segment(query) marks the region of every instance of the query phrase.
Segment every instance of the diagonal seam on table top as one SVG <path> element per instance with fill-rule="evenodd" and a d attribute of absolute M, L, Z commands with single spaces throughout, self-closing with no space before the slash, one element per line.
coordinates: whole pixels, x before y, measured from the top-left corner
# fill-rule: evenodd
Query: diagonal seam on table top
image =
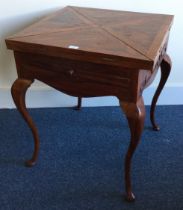
<path fill-rule="evenodd" d="M 31 36 L 35 36 L 44 34 L 48 34 L 60 32 L 69 31 L 85 28 L 90 28 L 91 21 L 84 19 L 83 20 L 83 16 L 81 17 L 82 21 L 87 25 L 72 27 L 71 27 L 63 29 L 64 28 L 60 29 L 56 29 L 55 31 L 47 32 L 41 32 L 33 34 L 19 35 L 19 33 L 8 37 L 8 39 L 13 39 L 27 37 Z M 39 24 L 39 23 L 43 21 L 48 20 L 52 17 L 53 17 L 62 10 L 64 12 L 65 9 L 70 9 L 70 11 L 74 12 L 78 17 L 78 13 L 74 10 L 70 7 L 72 6 L 67 6 L 62 9 L 50 14 L 50 15 L 47 16 L 42 18 L 38 21 L 32 24 L 25 28 L 21 31 L 19 32 L 23 32 L 23 31 L 28 29 Z M 97 28 L 97 25 L 96 26 Z"/>
<path fill-rule="evenodd" d="M 128 43 L 123 40 L 122 40 L 114 34 L 109 31 L 101 26 L 95 23 L 86 16 L 82 14 L 78 11 L 76 10 L 71 6 L 68 7 L 70 8 L 81 17 L 83 17 L 83 18 L 88 20 L 92 26 L 98 27 L 104 31 L 111 35 L 116 39 L 117 39 L 121 42 L 137 52 L 147 58 L 148 60 L 153 61 L 152 59 L 145 54 L 140 51 L 132 46 Z"/>
<path fill-rule="evenodd" d="M 84 29 L 88 29 L 92 27 L 88 25 L 85 26 L 75 27 L 64 29 L 58 30 L 58 29 L 54 31 L 50 32 L 43 32 L 34 34 L 24 35 L 12 36 L 8 37 L 9 40 L 13 40 L 17 38 L 21 38 L 28 37 L 37 36 L 47 34 L 51 34 L 63 32 L 72 31 Z"/>

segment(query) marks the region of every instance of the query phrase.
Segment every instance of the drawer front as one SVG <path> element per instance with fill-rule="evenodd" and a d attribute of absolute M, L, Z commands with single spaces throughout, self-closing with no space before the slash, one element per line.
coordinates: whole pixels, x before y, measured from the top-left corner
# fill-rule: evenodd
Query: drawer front
<path fill-rule="evenodd" d="M 131 94 L 129 94 L 130 90 L 133 85 L 134 80 L 132 72 L 134 70 L 128 69 L 122 69 L 119 67 L 102 64 L 98 64 L 85 62 L 76 61 L 63 58 L 58 58 L 32 54 L 26 54 L 18 52 L 15 52 L 15 57 L 18 69 L 19 76 L 26 78 L 34 78 L 42 81 L 55 88 L 67 93 L 71 95 L 79 95 L 87 97 L 94 96 L 110 95 L 114 95 L 118 96 L 119 94 L 130 98 Z"/>

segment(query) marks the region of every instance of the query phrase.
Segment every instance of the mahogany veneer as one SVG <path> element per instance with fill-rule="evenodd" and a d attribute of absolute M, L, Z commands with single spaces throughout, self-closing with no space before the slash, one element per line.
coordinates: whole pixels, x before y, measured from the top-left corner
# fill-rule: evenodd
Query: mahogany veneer
<path fill-rule="evenodd" d="M 38 132 L 25 106 L 25 95 L 28 88 L 33 82 L 35 78 L 55 88 L 70 95 L 78 97 L 78 109 L 81 108 L 81 97 L 107 96 L 110 95 L 118 97 L 121 107 L 124 111 L 127 117 L 131 133 L 131 138 L 130 143 L 125 160 L 125 171 L 126 197 L 128 201 L 132 201 L 136 198 L 132 192 L 130 174 L 131 160 L 134 152 L 140 140 L 141 134 L 143 130 L 145 115 L 145 109 L 142 94 L 144 89 L 151 84 L 156 74 L 159 67 L 161 67 L 161 80 L 152 102 L 150 117 L 154 130 L 159 130 L 154 119 L 154 111 L 157 100 L 169 75 L 171 68 L 171 61 L 169 57 L 166 53 L 169 34 L 173 19 L 172 15 L 150 14 L 122 11 L 117 11 L 97 9 L 74 7 L 68 6 L 46 17 L 13 36 L 6 39 L 6 43 L 8 48 L 14 51 L 18 74 L 18 78 L 12 86 L 12 96 L 18 109 L 28 124 L 32 131 L 35 143 L 35 148 L 32 158 L 25 163 L 29 166 L 34 165 L 38 157 L 39 143 Z"/>

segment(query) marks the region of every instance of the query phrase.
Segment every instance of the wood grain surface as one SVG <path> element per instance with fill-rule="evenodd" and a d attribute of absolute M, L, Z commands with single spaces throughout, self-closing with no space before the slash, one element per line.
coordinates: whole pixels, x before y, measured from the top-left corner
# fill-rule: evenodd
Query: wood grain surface
<path fill-rule="evenodd" d="M 166 54 L 168 43 L 169 33 L 173 19 L 172 15 L 151 14 L 121 11 L 117 11 L 76 7 L 67 7 L 46 17 L 13 36 L 6 39 L 7 48 L 13 49 L 17 68 L 18 78 L 12 86 L 12 96 L 17 108 L 27 123 L 31 130 L 34 138 L 34 151 L 31 159 L 26 162 L 26 166 L 33 166 L 37 161 L 39 149 L 39 141 L 38 132 L 34 123 L 26 108 L 25 98 L 26 92 L 35 79 L 37 79 L 58 90 L 70 95 L 78 97 L 78 102 L 77 109 L 81 109 L 82 97 L 109 96 L 115 96 L 119 99 L 120 105 L 126 115 L 129 125 L 131 136 L 129 147 L 125 159 L 125 178 L 126 200 L 131 201 L 135 201 L 135 196 L 132 190 L 131 177 L 131 163 L 133 155 L 139 143 L 144 126 L 145 112 L 143 97 L 143 92 L 153 81 L 158 71 L 161 66 L 161 80 L 151 104 L 150 118 L 154 130 L 160 130 L 155 121 L 154 113 L 157 100 L 168 78 L 171 68 L 171 58 Z"/>
<path fill-rule="evenodd" d="M 138 68 L 150 70 L 153 70 L 154 64 L 161 52 L 161 48 L 168 35 L 174 17 L 170 15 L 151 14 L 131 12 L 96 9 L 76 7 L 72 7 L 68 6 L 60 10 L 32 25 L 15 35 L 6 39 L 6 43 L 9 49 L 12 49 L 18 51 L 37 53 L 60 57 L 72 57 L 73 59 L 84 60 L 93 62 L 110 64 L 129 67 L 130 68 Z M 72 49 L 73 45 L 78 49 Z M 83 59 L 83 53 L 85 56 Z"/>

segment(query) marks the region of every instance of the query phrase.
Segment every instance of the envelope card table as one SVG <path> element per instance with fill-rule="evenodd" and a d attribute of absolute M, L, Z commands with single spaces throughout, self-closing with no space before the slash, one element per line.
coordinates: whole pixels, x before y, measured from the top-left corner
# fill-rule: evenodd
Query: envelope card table
<path fill-rule="evenodd" d="M 35 146 L 32 158 L 26 162 L 28 166 L 35 165 L 38 156 L 39 142 L 38 131 L 26 108 L 25 101 L 25 95 L 27 90 L 35 79 L 39 80 L 58 90 L 70 95 L 78 97 L 78 108 L 80 108 L 82 97 L 111 96 L 116 96 L 119 100 L 120 105 L 127 118 L 131 134 L 131 138 L 125 161 L 125 175 L 126 197 L 127 201 L 133 201 L 135 197 L 132 190 L 130 174 L 132 157 L 140 140 L 144 124 L 145 110 L 142 93 L 144 89 L 150 85 L 154 79 L 160 66 L 161 68 L 161 77 L 159 85 L 152 101 L 150 116 L 152 124 L 154 130 L 160 130 L 154 119 L 155 104 L 168 78 L 171 68 L 171 62 L 170 57 L 166 53 L 170 28 L 173 20 L 173 16 L 169 15 L 138 13 L 134 12 L 86 8 L 68 6 L 46 17 L 13 36 L 7 38 L 6 43 L 8 48 L 13 50 L 17 68 L 18 78 L 12 86 L 12 96 L 17 108 L 31 129 L 32 130 Z"/>

